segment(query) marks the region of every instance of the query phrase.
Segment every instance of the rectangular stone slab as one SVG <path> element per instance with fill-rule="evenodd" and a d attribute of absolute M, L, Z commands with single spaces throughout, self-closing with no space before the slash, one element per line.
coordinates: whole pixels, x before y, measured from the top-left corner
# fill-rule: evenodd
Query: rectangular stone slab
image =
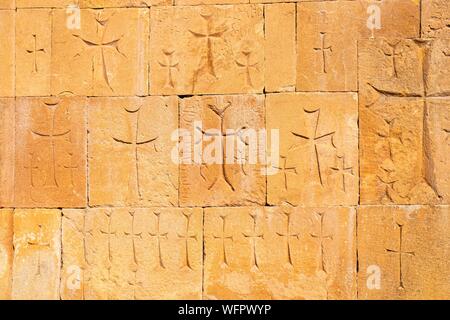
<path fill-rule="evenodd" d="M 259 5 L 223 5 L 217 6 L 155 7 L 151 9 L 151 34 L 152 44 L 150 48 L 150 91 L 151 95 L 170 94 L 184 95 L 189 94 L 208 94 L 255 93 L 262 92 L 264 85 L 264 30 L 263 7 Z"/>
<path fill-rule="evenodd" d="M 292 299 L 356 299 L 356 209 L 348 207 L 306 208 L 286 206 L 279 207 L 253 207 L 205 208 L 205 263 L 204 296 L 208 299 Z"/>
<path fill-rule="evenodd" d="M 444 54 L 450 47 L 450 41 L 421 41 L 394 39 L 385 40 L 379 39 L 359 42 L 359 79 L 361 167 L 361 203 L 366 204 L 429 204 L 448 203 L 448 174 L 439 175 L 447 158 L 436 148 L 436 141 L 445 141 L 447 127 L 446 105 L 450 99 L 450 81 L 444 75 L 450 72 L 450 59 Z M 434 114 L 436 105 L 441 105 L 443 118 L 438 120 Z M 446 141 L 438 147 L 448 153 L 448 145 Z"/>
<path fill-rule="evenodd" d="M 16 105 L 16 141 L 15 184 L 15 207 L 85 207 L 87 200 L 87 192 L 86 163 L 87 159 L 86 140 L 87 131 L 86 124 L 86 99 L 81 97 L 69 97 L 27 98 L 17 98 Z"/>
<path fill-rule="evenodd" d="M 139 98 L 90 98 L 89 103 L 89 151 L 90 206 L 106 205 L 127 206 L 139 205 L 143 207 L 156 206 L 178 206 L 178 164 L 177 159 L 172 159 L 173 150 L 176 149 L 176 142 L 171 140 L 172 135 L 178 129 L 178 99 L 174 97 L 159 97 L 154 96 Z"/>
<path fill-rule="evenodd" d="M 63 210 L 63 262 L 61 292 L 62 299 L 129 299 L 133 300 L 150 299 L 200 299 L 202 295 L 203 223 L 203 209 L 154 208 L 150 209 L 136 208 L 96 208 L 84 210 Z"/>
<path fill-rule="evenodd" d="M 181 153 L 180 174 L 180 206 L 207 206 L 265 204 L 265 170 L 258 153 L 265 154 L 265 146 L 254 139 L 249 142 L 250 137 L 246 138 L 246 129 L 251 129 L 257 134 L 265 128 L 264 109 L 264 95 L 223 95 L 219 96 L 198 96 L 182 99 L 180 103 L 180 126 L 187 136 L 187 145 Z M 250 153 L 258 157 L 251 162 Z M 240 155 L 239 150 L 246 153 Z M 184 147 L 184 141 L 179 147 Z M 233 130 L 230 134 L 227 130 Z"/>
<path fill-rule="evenodd" d="M 422 206 L 361 206 L 358 211 L 358 259 L 359 263 L 358 286 L 359 299 L 449 299 L 450 259 L 450 238 L 448 234 L 450 210 L 448 206 L 438 206 L 434 207 Z"/>
<path fill-rule="evenodd" d="M 148 91 L 147 62 L 147 53 L 149 22 L 149 9 L 122 8 L 118 9 L 90 10 L 85 8 L 81 10 L 81 24 L 80 29 L 71 29 L 67 27 L 67 15 L 66 10 L 53 10 L 54 15 L 52 47 L 53 52 L 52 63 L 52 93 L 56 95 L 63 93 L 71 93 L 77 95 L 102 96 L 121 96 L 146 95 Z"/>
<path fill-rule="evenodd" d="M 296 79 L 296 13 L 296 8 L 295 4 L 285 4 L 269 4 L 264 6 L 265 18 L 265 59 L 266 63 L 265 70 L 265 92 L 295 91 Z"/>
<path fill-rule="evenodd" d="M 14 213 L 14 252 L 13 275 L 12 298 L 18 300 L 59 300 L 60 296 L 59 292 L 60 282 L 61 256 L 61 214 L 60 210 L 39 209 L 16 209 Z"/>
<path fill-rule="evenodd" d="M 267 200 L 269 204 L 274 205 L 281 204 L 285 202 L 297 205 L 316 206 L 339 205 L 358 205 L 358 183 L 359 179 L 358 166 L 358 128 L 357 95 L 352 93 L 286 93 L 284 94 L 268 94 L 266 101 L 266 111 L 267 131 L 279 130 L 280 140 L 279 155 L 268 154 L 271 160 L 267 160 L 269 172 L 267 178 Z M 271 150 L 272 146 L 266 149 Z"/>
<path fill-rule="evenodd" d="M 50 95 L 51 64 L 52 49 L 51 51 L 52 23 L 52 11 L 49 9 L 18 9 L 16 15 L 16 96 L 46 96 Z"/>

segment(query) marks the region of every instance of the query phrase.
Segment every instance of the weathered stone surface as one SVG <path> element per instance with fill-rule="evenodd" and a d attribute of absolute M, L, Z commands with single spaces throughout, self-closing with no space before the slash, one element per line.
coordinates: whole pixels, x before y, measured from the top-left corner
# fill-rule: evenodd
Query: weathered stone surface
<path fill-rule="evenodd" d="M 447 121 L 445 117 L 438 120 L 433 113 L 436 103 L 444 106 L 443 115 L 448 113 L 445 107 L 450 99 L 450 81 L 443 75 L 450 73 L 450 65 L 446 60 L 444 48 L 448 48 L 448 42 L 436 42 L 432 43 L 409 40 L 377 40 L 360 42 L 359 53 L 360 87 L 361 203 L 366 204 L 395 203 L 400 204 L 426 204 L 443 202 L 448 203 L 448 173 L 438 177 L 447 160 L 443 154 L 448 153 L 448 144 L 442 144 L 437 149 L 435 144 L 446 139 Z M 434 126 L 443 126 L 441 132 Z"/>
<path fill-rule="evenodd" d="M 450 38 L 450 3 L 446 0 L 428 0 L 426 1 L 422 1 L 422 36 L 428 38 Z"/>
<path fill-rule="evenodd" d="M 367 22 L 369 18 L 368 8 L 374 2 L 370 1 L 342 1 L 304 2 L 297 4 L 297 89 L 308 91 L 357 91 L 357 40 L 361 38 L 374 37 L 418 37 L 420 13 L 418 4 L 408 0 L 399 0 L 397 1 L 383 1 L 377 5 L 376 13 L 380 13 L 382 21 L 379 29 L 369 29 Z"/>
<path fill-rule="evenodd" d="M 147 60 L 147 48 L 149 24 L 149 9 L 141 9 L 123 8 L 119 9 L 91 10 L 87 9 L 81 10 L 81 26 L 80 30 L 67 28 L 67 16 L 65 10 L 54 10 L 53 34 L 52 93 L 56 95 L 67 91 L 77 95 L 108 96 L 145 95 L 148 91 Z"/>
<path fill-rule="evenodd" d="M 15 145 L 15 132 L 14 128 L 15 118 L 15 102 L 13 98 L 1 98 L 0 101 L 0 187 L 0 207 L 12 207 L 14 199 L 14 165 L 15 159 L 14 155 Z"/>
<path fill-rule="evenodd" d="M 16 102 L 15 173 L 15 207 L 84 207 L 86 203 L 86 103 L 86 99 L 79 97 L 50 97 L 48 98 L 17 98 Z"/>
<path fill-rule="evenodd" d="M 151 34 L 152 44 L 150 48 L 150 94 L 188 94 L 211 93 L 255 93 L 263 91 L 264 81 L 264 30 L 263 7 L 259 5 L 238 5 L 234 6 L 201 6 L 179 7 L 157 7 L 151 9 Z"/>
<path fill-rule="evenodd" d="M 59 210 L 37 209 L 30 209 L 22 210 L 16 209 L 14 213 L 14 250 L 13 273 L 12 298 L 22 300 L 59 300 L 60 273 L 61 263 L 61 213 Z"/>
<path fill-rule="evenodd" d="M 296 9 L 295 4 L 290 4 L 285 3 L 281 4 L 269 4 L 264 6 L 265 14 L 265 92 L 295 91 L 296 79 L 296 13 Z"/>
<path fill-rule="evenodd" d="M 180 101 L 180 127 L 186 131 L 185 135 L 189 134 L 190 140 L 186 139 L 186 145 L 181 156 L 180 173 L 180 206 L 212 206 L 265 204 L 265 171 L 258 158 L 252 161 L 249 153 L 257 156 L 260 151 L 264 155 L 264 146 L 257 145 L 258 141 L 250 141 L 251 137 L 246 136 L 248 129 L 252 129 L 257 133 L 265 128 L 264 113 L 264 95 L 253 95 L 231 96 L 222 95 L 186 98 Z"/>
<path fill-rule="evenodd" d="M 15 68 L 16 76 L 16 96 L 46 96 L 50 95 L 51 56 L 52 13 L 50 9 L 18 9 L 16 16 L 16 64 Z"/>
<path fill-rule="evenodd" d="M 80 0 L 48 0 L 44 1 L 40 0 L 15 0 L 17 9 L 18 8 L 44 8 L 42 7 L 51 8 L 61 8 L 66 7 L 70 5 L 77 5 Z"/>
<path fill-rule="evenodd" d="M 153 97 L 139 98 L 91 98 L 89 104 L 89 153 L 90 205 L 149 206 L 178 206 L 178 162 L 172 159 L 172 149 L 176 147 L 176 142 L 171 140 L 172 135 L 178 127 L 178 101 L 176 97 Z"/>
<path fill-rule="evenodd" d="M 15 15 L 13 10 L 0 10 L 0 30 L 2 30 L 0 37 L 0 41 L 2 49 L 0 51 L 0 97 L 13 97 L 15 94 L 15 80 L 14 76 L 15 64 Z"/>
<path fill-rule="evenodd" d="M 14 9 L 15 7 L 15 0 L 0 0 L 0 9 Z"/>
<path fill-rule="evenodd" d="M 147 7 L 159 5 L 172 5 L 173 0 L 78 0 L 81 8 L 105 8 L 112 7 L 116 8 L 123 7 L 129 8 L 130 7 Z"/>
<path fill-rule="evenodd" d="M 9 209 L 0 209 L 0 300 L 6 300 L 11 298 L 12 274 L 13 250 L 14 252 L 13 243 L 13 210 Z"/>
<path fill-rule="evenodd" d="M 266 112 L 267 130 L 280 129 L 280 151 L 278 164 L 269 163 L 268 165 L 273 174 L 267 174 L 267 200 L 269 204 L 280 204 L 286 201 L 292 204 L 311 206 L 342 205 L 358 205 L 358 111 L 357 95 L 352 93 L 294 93 L 290 94 L 271 94 L 266 96 Z M 267 155 L 272 158 L 277 155 Z"/>
<path fill-rule="evenodd" d="M 356 298 L 356 210 L 352 208 L 305 208 L 285 206 L 273 207 L 205 208 L 205 298 L 218 299 L 347 299 Z"/>
<path fill-rule="evenodd" d="M 180 209 L 158 208 L 151 209 L 125 208 L 98 208 L 85 210 L 64 210 L 63 225 L 63 264 L 61 294 L 63 299 L 200 299 L 202 291 L 203 227 L 203 218 L 202 209 Z"/>
<path fill-rule="evenodd" d="M 364 299 L 449 299 L 450 269 L 450 237 L 448 232 L 450 211 L 448 206 L 431 207 L 411 206 L 371 206 L 360 208 L 358 214 L 358 240 L 359 282 L 358 286 L 359 298 Z"/>

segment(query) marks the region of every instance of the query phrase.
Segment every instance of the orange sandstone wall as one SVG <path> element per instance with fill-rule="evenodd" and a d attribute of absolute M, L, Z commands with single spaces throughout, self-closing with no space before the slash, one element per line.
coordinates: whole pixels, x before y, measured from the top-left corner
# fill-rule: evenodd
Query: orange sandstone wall
<path fill-rule="evenodd" d="M 444 0 L 239 1 L 235 0 L 0 0 L 0 299 L 449 299 L 450 291 L 450 1 Z"/>

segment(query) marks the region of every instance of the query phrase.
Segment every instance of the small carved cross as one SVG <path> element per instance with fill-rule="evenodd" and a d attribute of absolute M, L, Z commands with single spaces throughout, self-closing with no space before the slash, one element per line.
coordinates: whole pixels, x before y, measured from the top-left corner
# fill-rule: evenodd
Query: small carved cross
<path fill-rule="evenodd" d="M 342 189 L 345 193 L 346 191 L 346 177 L 347 175 L 353 177 L 354 175 L 352 166 L 346 166 L 345 161 L 345 156 L 336 156 L 336 159 L 335 166 L 330 168 L 333 170 L 335 174 L 339 174 L 341 176 L 342 184 Z"/>
<path fill-rule="evenodd" d="M 265 238 L 264 237 L 263 233 L 258 233 L 257 230 L 257 214 L 250 214 L 251 217 L 253 221 L 253 229 L 251 233 L 242 233 L 244 237 L 248 239 L 250 241 L 252 249 L 252 267 L 256 267 L 257 269 L 259 268 L 259 264 L 257 256 L 256 246 L 256 242 L 259 240 L 263 240 Z"/>
<path fill-rule="evenodd" d="M 34 58 L 33 67 L 32 73 L 38 73 L 38 61 L 37 63 L 38 58 L 37 56 L 39 52 L 45 54 L 46 52 L 44 48 L 39 48 L 37 44 L 38 40 L 37 41 L 37 36 L 36 34 L 32 34 L 33 39 L 34 43 L 33 49 L 26 50 L 27 53 L 29 54 L 33 54 L 33 60 Z"/>
<path fill-rule="evenodd" d="M 227 252 L 226 247 L 226 241 L 230 241 L 233 242 L 233 236 L 231 235 L 226 235 L 226 221 L 227 217 L 226 215 L 222 215 L 218 217 L 221 219 L 221 231 L 222 229 L 221 235 L 213 235 L 214 240 L 221 240 L 222 244 L 222 264 L 226 266 L 228 266 L 229 265 Z"/>
<path fill-rule="evenodd" d="M 38 224 L 38 232 L 36 236 L 32 240 L 28 240 L 27 244 L 32 247 L 36 248 L 38 253 L 38 264 L 37 269 L 36 276 L 40 276 L 41 274 L 41 249 L 50 248 L 50 243 L 48 242 L 43 242 L 42 239 L 44 237 L 43 228 L 42 224 Z"/>
<path fill-rule="evenodd" d="M 286 230 L 283 234 L 283 232 L 276 232 L 278 236 L 283 237 L 285 238 L 287 247 L 287 260 L 289 265 L 293 266 L 292 254 L 291 247 L 291 238 L 296 238 L 298 241 L 300 234 L 301 233 L 292 233 L 291 230 L 291 218 L 292 212 L 289 212 L 283 211 L 283 213 L 286 217 L 287 221 L 286 226 Z"/>
<path fill-rule="evenodd" d="M 399 257 L 399 285 L 401 289 L 405 289 L 404 285 L 403 272 L 403 255 L 414 256 L 415 256 L 415 252 L 411 252 L 403 251 L 403 227 L 405 227 L 401 224 L 397 223 L 396 225 L 398 226 L 399 230 L 399 246 L 398 250 L 392 249 L 386 249 L 386 252 L 394 254 L 397 254 Z"/>
<path fill-rule="evenodd" d="M 124 232 L 125 236 L 131 237 L 132 243 L 133 261 L 136 266 L 138 265 L 138 262 L 136 250 L 136 240 L 142 240 L 142 232 L 138 233 L 135 230 L 135 211 L 131 210 L 130 209 L 129 214 L 130 215 L 132 220 L 131 223 L 131 231 L 129 232 Z"/>
<path fill-rule="evenodd" d="M 184 263 L 182 267 L 187 267 L 192 270 L 193 270 L 190 260 L 189 255 L 189 241 L 192 240 L 198 241 L 197 236 L 196 234 L 189 234 L 190 224 L 192 214 L 183 212 L 183 215 L 186 219 L 186 226 L 184 234 L 178 234 L 178 238 L 182 241 L 184 242 L 184 252 L 185 258 Z"/>
<path fill-rule="evenodd" d="M 329 54 L 333 52 L 332 47 L 333 46 L 326 46 L 326 32 L 320 32 L 321 47 L 315 47 L 314 50 L 321 54 L 322 58 L 322 65 L 323 65 L 322 69 L 323 73 L 327 74 L 327 53 Z"/>
<path fill-rule="evenodd" d="M 323 229 L 324 223 L 325 213 L 323 212 L 319 212 L 315 214 L 319 217 L 320 221 L 319 228 L 319 232 L 317 233 L 312 233 L 309 235 L 313 238 L 318 240 L 320 245 L 320 269 L 326 273 L 327 273 L 327 270 L 326 270 L 324 258 L 325 258 L 325 252 L 324 241 L 327 240 L 333 240 L 333 235 L 324 235 Z"/>
<path fill-rule="evenodd" d="M 158 250 L 159 260 L 159 265 L 162 269 L 166 268 L 162 258 L 161 240 L 164 239 L 164 240 L 168 240 L 168 232 L 162 233 L 161 230 L 160 225 L 161 213 L 159 212 L 153 212 L 156 217 L 156 229 L 155 233 L 149 233 L 150 236 L 156 239 L 157 246 Z"/>

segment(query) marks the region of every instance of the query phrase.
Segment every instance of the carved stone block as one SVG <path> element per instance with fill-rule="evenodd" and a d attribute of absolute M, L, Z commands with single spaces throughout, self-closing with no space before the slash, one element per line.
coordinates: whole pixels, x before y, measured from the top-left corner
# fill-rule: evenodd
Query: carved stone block
<path fill-rule="evenodd" d="M 180 206 L 189 206 L 247 205 L 254 204 L 265 205 L 265 168 L 261 165 L 259 153 L 265 154 L 265 146 L 260 144 L 256 136 L 247 136 L 248 129 L 257 134 L 265 128 L 264 105 L 264 96 L 260 95 L 224 96 L 209 96 L 186 98 L 180 101 L 180 126 L 190 138 L 187 142 L 181 156 L 180 173 Z M 250 158 L 251 153 L 257 158 Z"/>
<path fill-rule="evenodd" d="M 356 297 L 356 210 L 352 208 L 305 208 L 285 206 L 275 207 L 205 208 L 205 297 L 211 299 L 293 299 L 350 299 Z"/>
<path fill-rule="evenodd" d="M 320 93 L 293 93 L 291 94 L 272 94 L 267 96 L 266 103 L 266 118 L 268 131 L 276 129 L 280 129 L 280 151 L 278 164 L 273 164 L 275 155 L 269 155 L 272 159 L 269 169 L 273 172 L 267 176 L 268 204 L 279 204 L 286 202 L 297 205 L 315 206 L 336 205 L 358 205 L 358 130 L 357 95 L 352 93 L 338 93 L 334 94 Z"/>
<path fill-rule="evenodd" d="M 47 98 L 17 98 L 16 105 L 16 122 L 15 199 L 15 207 L 82 207 L 86 206 L 86 157 L 86 137 L 87 133 L 86 122 L 86 99 L 79 97 L 51 97 Z"/>
<path fill-rule="evenodd" d="M 264 83 L 264 31 L 263 8 L 259 5 L 238 5 L 234 6 L 216 6 L 156 7 L 151 9 L 151 34 L 152 44 L 150 48 L 150 94 L 182 94 L 219 93 L 223 94 L 238 93 L 257 93 L 263 91 Z"/>
<path fill-rule="evenodd" d="M 59 300 L 60 273 L 61 265 L 61 213 L 59 210 L 37 209 L 30 209 L 22 210 L 16 209 L 14 213 L 14 252 L 13 275 L 12 298 L 20 300 Z"/>
<path fill-rule="evenodd" d="M 358 216 L 358 258 L 359 263 L 358 286 L 359 299 L 449 299 L 450 259 L 450 238 L 448 232 L 450 211 L 448 206 L 427 207 L 423 206 L 364 206 L 359 209 Z"/>
<path fill-rule="evenodd" d="M 52 93 L 56 95 L 67 92 L 77 95 L 108 96 L 146 95 L 148 91 L 147 62 L 147 48 L 149 24 L 149 9 L 124 8 L 120 9 L 93 10 L 87 9 L 81 10 L 81 29 L 71 29 L 67 27 L 67 15 L 65 10 L 54 10 L 53 34 Z"/>
<path fill-rule="evenodd" d="M 89 151 L 90 205 L 148 206 L 178 206 L 178 163 L 172 157 L 172 150 L 176 148 L 176 141 L 171 141 L 171 137 L 178 127 L 178 101 L 176 97 L 153 97 L 139 98 L 93 98 L 89 100 Z"/>
<path fill-rule="evenodd" d="M 145 209 L 123 208 L 98 208 L 85 210 L 63 210 L 63 263 L 61 293 L 62 299 L 200 299 L 202 294 L 203 224 L 202 209 L 177 209 L 161 208 Z"/>

